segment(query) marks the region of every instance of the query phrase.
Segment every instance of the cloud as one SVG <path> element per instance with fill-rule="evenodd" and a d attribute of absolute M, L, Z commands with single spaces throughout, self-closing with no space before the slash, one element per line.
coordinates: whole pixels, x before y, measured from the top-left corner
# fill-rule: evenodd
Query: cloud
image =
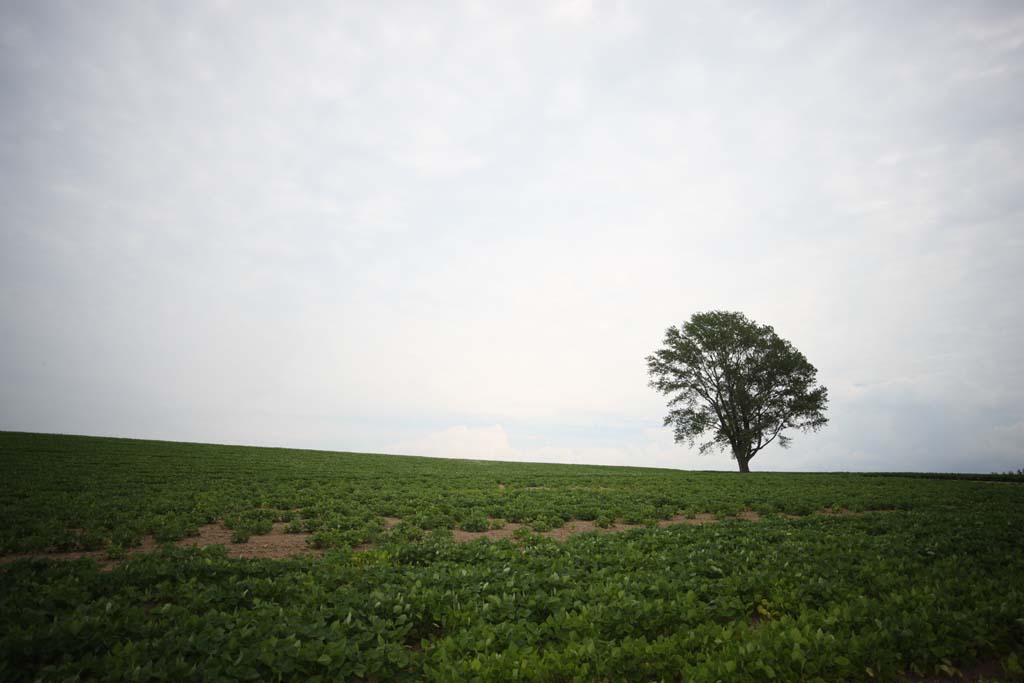
<path fill-rule="evenodd" d="M 286 7 L 4 5 L 0 10 L 1 151 L 0 174 L 0 428 L 77 431 L 375 450 L 403 441 L 438 454 L 443 448 L 536 458 L 719 467 L 643 430 L 656 428 L 665 403 L 646 386 L 644 362 L 667 328 L 699 310 L 730 308 L 772 325 L 806 354 L 832 392 L 831 424 L 823 433 L 797 439 L 792 451 L 758 455 L 762 468 L 985 468 L 1014 452 L 979 446 L 1022 417 L 1024 369 L 1018 358 L 1024 318 L 1010 292 L 1024 291 L 1020 154 L 1024 146 L 1020 9 L 1011 4 L 874 6 L 852 3 L 764 8 L 571 2 L 427 7 L 328 5 L 298 13 Z"/>
<path fill-rule="evenodd" d="M 504 429 L 499 425 L 471 428 L 464 425 L 458 425 L 436 432 L 430 433 L 418 438 L 397 442 L 390 450 L 396 453 L 436 457 L 465 458 L 483 460 L 521 460 L 524 456 L 509 444 L 508 437 Z"/>
<path fill-rule="evenodd" d="M 556 20 L 572 23 L 578 23 L 586 21 L 592 16 L 594 9 L 592 0 L 562 0 L 559 2 L 552 3 L 550 10 L 551 14 Z"/>
<path fill-rule="evenodd" d="M 994 461 L 1004 465 L 996 465 L 996 471 L 1018 470 L 1024 467 L 1024 419 L 1017 422 L 993 426 L 979 444 L 979 449 Z"/>
<path fill-rule="evenodd" d="M 592 433 L 585 444 L 561 445 L 556 442 L 566 440 L 564 434 L 541 433 L 527 439 L 532 445 L 525 447 L 513 447 L 506 429 L 500 425 L 473 427 L 459 425 L 395 443 L 388 452 L 435 457 L 527 462 L 546 462 L 576 464 L 621 465 L 683 469 L 736 469 L 729 457 L 721 454 L 702 456 L 694 453 L 689 449 L 673 445 L 668 431 L 642 428 L 631 430 L 631 440 L 617 439 L 613 442 L 594 442 Z"/>

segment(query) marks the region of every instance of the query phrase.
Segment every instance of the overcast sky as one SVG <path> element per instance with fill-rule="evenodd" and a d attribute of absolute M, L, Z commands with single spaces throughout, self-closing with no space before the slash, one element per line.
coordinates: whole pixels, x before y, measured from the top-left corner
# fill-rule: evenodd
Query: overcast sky
<path fill-rule="evenodd" d="M 1024 465 L 1024 4 L 981 2 L 449 2 L 434 3 L 28 2 L 0 3 L 0 429 L 487 458 L 734 470 L 729 455 L 699 456 L 661 426 L 666 400 L 647 385 L 645 357 L 660 345 L 665 329 L 704 309 L 738 310 L 774 328 L 807 355 L 830 392 L 829 427 L 757 455 L 751 469 L 1003 471 Z"/>

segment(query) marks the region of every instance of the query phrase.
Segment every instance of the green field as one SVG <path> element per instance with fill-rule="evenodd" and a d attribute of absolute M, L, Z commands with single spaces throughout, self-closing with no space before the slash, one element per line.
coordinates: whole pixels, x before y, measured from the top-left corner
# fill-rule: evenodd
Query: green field
<path fill-rule="evenodd" d="M 712 473 L 633 468 L 504 463 L 0 432 L 0 680 L 531 681 L 918 681 L 984 665 L 999 680 L 1019 680 L 1024 654 L 1024 485 L 995 477 L 994 481 L 843 474 Z M 276 529 L 303 537 L 310 554 L 283 559 L 233 559 L 232 544 L 193 549 L 179 546 L 212 525 L 224 525 L 241 545 Z M 458 541 L 516 526 L 511 539 Z M 558 540 L 550 536 L 578 525 L 598 530 Z M 53 559 L 72 551 L 92 551 L 92 556 L 74 561 Z"/>

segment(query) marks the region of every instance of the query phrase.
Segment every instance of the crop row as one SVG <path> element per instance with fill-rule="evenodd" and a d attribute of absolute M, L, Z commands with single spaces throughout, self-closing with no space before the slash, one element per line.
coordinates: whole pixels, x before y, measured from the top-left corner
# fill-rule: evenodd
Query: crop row
<path fill-rule="evenodd" d="M 711 513 L 725 517 L 744 510 L 801 515 L 828 508 L 847 508 L 854 511 L 960 509 L 987 495 L 1016 498 L 1019 489 L 945 480 L 916 480 L 836 474 L 754 474 L 748 477 L 664 470 L 464 461 L 27 434 L 0 432 L 0 454 L 7 479 L 0 495 L 0 553 L 131 548 L 149 534 L 162 543 L 194 535 L 200 525 L 222 520 L 241 539 L 267 531 L 275 521 L 288 522 L 290 530 L 312 532 L 323 547 L 350 546 L 382 538 L 381 517 L 398 517 L 419 530 L 457 528 L 479 532 L 496 519 L 526 524 L 538 531 L 559 527 L 571 520 L 593 520 L 604 526 L 615 520 L 646 525 L 679 514 Z"/>
<path fill-rule="evenodd" d="M 219 547 L 202 551 L 173 549 L 133 558 L 110 574 L 89 563 L 17 562 L 0 575 L 0 680 L 332 680 L 362 678 L 384 681 L 452 680 L 825 681 L 897 680 L 910 673 L 931 675 L 979 660 L 1000 659 L 1011 676 L 1024 638 L 1024 559 L 1018 513 L 996 504 L 962 514 L 869 515 L 650 529 L 609 536 L 588 533 L 561 544 L 533 535 L 519 545 L 481 541 L 459 546 L 438 532 L 417 541 L 390 541 L 371 553 L 338 552 L 323 561 L 229 561 Z"/>

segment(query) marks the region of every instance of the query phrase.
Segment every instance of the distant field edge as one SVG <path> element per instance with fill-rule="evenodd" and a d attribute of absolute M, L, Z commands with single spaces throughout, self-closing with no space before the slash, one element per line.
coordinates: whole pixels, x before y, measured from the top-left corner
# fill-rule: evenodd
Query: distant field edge
<path fill-rule="evenodd" d="M 649 467 L 626 465 L 604 465 L 583 463 L 522 461 L 481 458 L 459 458 L 426 456 L 410 454 L 365 452 L 318 448 L 304 448 L 276 445 L 271 446 L 237 443 L 186 441 L 163 439 L 55 432 L 36 432 L 0 429 L 0 455 L 4 454 L 2 438 L 11 436 L 18 437 L 53 437 L 83 439 L 111 442 L 127 442 L 145 444 L 170 444 L 182 446 L 208 447 L 352 456 L 365 456 L 414 459 L 425 461 L 472 463 L 493 463 L 592 467 L 598 468 L 706 473 L 732 472 L 734 470 L 715 470 Z M 1013 483 L 1024 483 L 1024 471 L 1003 473 L 942 472 L 821 470 L 756 470 L 748 474 L 817 474 L 915 478 Z"/>

